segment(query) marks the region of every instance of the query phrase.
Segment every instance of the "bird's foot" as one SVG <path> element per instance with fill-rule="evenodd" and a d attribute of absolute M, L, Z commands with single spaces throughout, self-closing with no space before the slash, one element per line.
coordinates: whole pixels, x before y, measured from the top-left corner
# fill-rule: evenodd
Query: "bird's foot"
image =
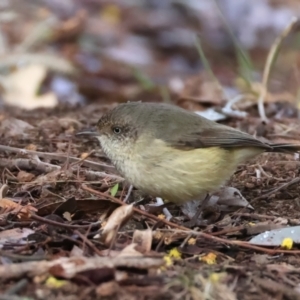
<path fill-rule="evenodd" d="M 206 207 L 208 203 L 210 198 L 209 194 L 207 194 L 205 198 L 200 202 L 200 206 L 199 203 L 196 212 L 191 218 L 189 221 L 183 223 L 184 226 L 190 228 L 197 226 L 202 226 L 207 224 L 206 220 L 203 219 L 203 211 Z M 197 202 L 193 201 L 192 200 L 191 202 L 186 204 L 188 207 L 191 203 L 193 207 Z M 195 207 L 193 210 L 194 211 Z"/>

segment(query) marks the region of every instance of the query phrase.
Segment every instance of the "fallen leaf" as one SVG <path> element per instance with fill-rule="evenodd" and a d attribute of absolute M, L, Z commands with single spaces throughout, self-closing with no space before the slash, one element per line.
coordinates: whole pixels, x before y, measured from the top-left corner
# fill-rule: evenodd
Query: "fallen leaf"
<path fill-rule="evenodd" d="M 152 230 L 150 229 L 146 229 L 148 230 L 135 230 L 133 234 L 132 243 L 138 245 L 138 248 L 137 248 L 140 252 L 145 253 L 150 252 L 152 244 Z"/>
<path fill-rule="evenodd" d="M 25 121 L 14 118 L 9 117 L 4 120 L 1 121 L 0 126 L 0 134 L 7 138 L 10 137 L 22 136 L 24 138 L 28 137 L 29 135 L 28 131 L 34 128 L 33 126 L 26 122 Z"/>
<path fill-rule="evenodd" d="M 124 248 L 117 256 L 118 257 L 128 257 L 130 256 L 135 257 L 142 256 L 144 255 L 140 252 L 136 250 L 136 246 L 138 245 L 133 243 L 129 245 Z"/>
<path fill-rule="evenodd" d="M 48 93 L 43 95 L 37 96 L 37 92 L 39 89 L 47 73 L 47 68 L 42 65 L 28 65 L 18 69 L 14 72 L 5 77 L 1 77 L 1 83 L 4 90 L 3 97 L 4 101 L 9 105 L 16 106 L 23 109 L 32 110 L 38 108 L 51 108 L 55 107 L 58 103 L 56 96 L 52 93 Z"/>
<path fill-rule="evenodd" d="M 80 158 L 80 159 L 84 159 L 88 157 L 89 155 L 89 153 L 87 152 L 83 152 L 85 153 L 81 153 Z"/>
<path fill-rule="evenodd" d="M 120 228 L 129 220 L 133 213 L 133 204 L 129 204 L 131 205 L 125 205 L 121 206 L 114 210 L 103 227 L 101 235 L 101 239 L 106 245 L 110 245 L 113 239 L 119 228 Z"/>
<path fill-rule="evenodd" d="M 28 236 L 36 232 L 28 228 L 15 228 L 13 229 L 5 230 L 0 232 L 0 248 L 1 248 L 7 243 L 13 243 L 22 244 L 27 244 L 28 242 L 26 239 Z"/>
<path fill-rule="evenodd" d="M 72 221 L 72 217 L 70 213 L 71 212 L 67 212 L 67 211 L 63 213 L 63 216 L 67 221 L 71 222 Z"/>
<path fill-rule="evenodd" d="M 118 283 L 114 281 L 109 281 L 111 282 L 105 282 L 99 285 L 96 289 L 96 294 L 100 296 L 101 297 L 106 297 L 110 296 L 110 297 L 114 295 L 119 289 L 119 287 Z"/>
<path fill-rule="evenodd" d="M 21 182 L 31 182 L 35 177 L 35 175 L 31 173 L 29 173 L 25 171 L 21 171 L 23 170 L 19 171 L 18 175 L 17 176 L 18 181 Z"/>
<path fill-rule="evenodd" d="M 114 185 L 110 190 L 110 192 L 111 196 L 115 197 L 117 193 L 119 188 L 119 184 L 118 183 Z"/>
<path fill-rule="evenodd" d="M 22 206 L 19 204 L 18 204 L 7 198 L 3 198 L 1 199 L 0 200 L 0 207 L 4 209 L 7 209 L 11 211 L 11 213 L 17 213 L 18 218 L 23 219 L 28 219 L 30 218 L 32 213 L 34 213 L 38 211 L 37 209 L 30 205 Z"/>

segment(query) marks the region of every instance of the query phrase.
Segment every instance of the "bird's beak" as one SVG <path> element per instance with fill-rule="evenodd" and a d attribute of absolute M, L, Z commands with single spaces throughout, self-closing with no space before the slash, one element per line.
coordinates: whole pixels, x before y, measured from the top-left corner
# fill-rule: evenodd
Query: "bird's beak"
<path fill-rule="evenodd" d="M 79 132 L 74 135 L 79 136 L 84 135 L 93 136 L 98 136 L 99 134 L 98 132 L 94 131 L 90 130 L 92 131 L 85 131 Z"/>

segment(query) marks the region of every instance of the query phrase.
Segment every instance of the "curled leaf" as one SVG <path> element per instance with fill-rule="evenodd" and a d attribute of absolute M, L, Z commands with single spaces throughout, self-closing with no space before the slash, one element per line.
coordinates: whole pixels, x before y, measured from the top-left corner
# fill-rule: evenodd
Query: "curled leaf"
<path fill-rule="evenodd" d="M 133 213 L 133 204 L 129 204 L 131 205 L 124 205 L 119 207 L 115 209 L 108 219 L 104 226 L 102 230 L 101 238 L 106 245 L 110 245 L 117 232 L 121 227 L 125 225 L 128 220 L 129 220 Z"/>
<path fill-rule="evenodd" d="M 151 250 L 152 242 L 152 230 L 150 229 L 146 229 L 148 230 L 135 230 L 133 234 L 133 238 L 132 243 L 136 243 L 138 245 L 138 249 L 140 252 L 145 253 L 149 252 Z"/>

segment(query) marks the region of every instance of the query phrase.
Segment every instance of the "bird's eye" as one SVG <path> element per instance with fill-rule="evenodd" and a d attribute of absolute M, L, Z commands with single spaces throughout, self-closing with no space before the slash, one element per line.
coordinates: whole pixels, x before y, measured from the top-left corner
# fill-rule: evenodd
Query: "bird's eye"
<path fill-rule="evenodd" d="M 122 130 L 121 129 L 120 127 L 113 127 L 113 132 L 116 134 L 120 134 Z"/>

